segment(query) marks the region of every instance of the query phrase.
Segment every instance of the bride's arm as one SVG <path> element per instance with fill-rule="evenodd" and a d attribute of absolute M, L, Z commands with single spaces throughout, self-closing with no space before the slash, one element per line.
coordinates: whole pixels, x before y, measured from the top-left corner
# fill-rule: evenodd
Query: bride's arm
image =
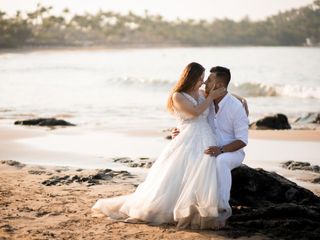
<path fill-rule="evenodd" d="M 202 103 L 196 106 L 195 106 L 182 94 L 178 92 L 175 92 L 172 96 L 173 104 L 175 108 L 179 111 L 187 113 L 194 117 L 198 116 L 203 113 L 213 100 L 212 97 L 207 97 L 205 101 Z"/>
<path fill-rule="evenodd" d="M 246 99 L 237 95 L 233 93 L 231 94 L 238 99 L 243 105 L 243 106 L 245 109 L 247 116 L 249 116 L 249 112 L 248 105 Z"/>
<path fill-rule="evenodd" d="M 177 110 L 187 113 L 194 117 L 198 116 L 203 113 L 212 102 L 217 96 L 218 95 L 222 95 L 220 94 L 226 90 L 224 89 L 218 89 L 216 90 L 211 90 L 204 102 L 196 106 L 195 106 L 182 94 L 178 92 L 173 93 L 172 97 L 173 103 L 173 104 Z"/>

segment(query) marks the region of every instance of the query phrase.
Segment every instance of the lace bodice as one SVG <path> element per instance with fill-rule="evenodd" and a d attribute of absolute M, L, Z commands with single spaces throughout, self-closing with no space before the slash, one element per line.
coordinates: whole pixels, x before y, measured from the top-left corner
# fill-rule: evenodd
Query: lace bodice
<path fill-rule="evenodd" d="M 185 112 L 179 111 L 174 108 L 174 112 L 177 119 L 179 125 L 180 124 L 189 123 L 201 120 L 207 120 L 207 117 L 209 113 L 209 109 L 208 108 L 200 115 L 196 117 L 193 116 Z M 201 91 L 199 91 L 199 97 L 198 101 L 188 94 L 184 92 L 181 92 L 181 94 L 185 97 L 195 106 L 196 106 L 204 102 L 205 101 L 205 97 Z"/>

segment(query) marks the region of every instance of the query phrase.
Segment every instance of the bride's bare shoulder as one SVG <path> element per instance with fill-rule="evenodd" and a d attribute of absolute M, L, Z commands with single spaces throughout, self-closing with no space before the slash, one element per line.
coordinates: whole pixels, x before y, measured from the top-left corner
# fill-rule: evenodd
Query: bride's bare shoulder
<path fill-rule="evenodd" d="M 172 95 L 172 99 L 174 100 L 178 100 L 182 98 L 183 98 L 183 94 L 179 92 L 174 92 Z"/>
<path fill-rule="evenodd" d="M 172 95 L 172 100 L 174 104 L 178 104 L 178 105 L 184 102 L 185 102 L 185 96 L 180 92 L 174 92 Z"/>
<path fill-rule="evenodd" d="M 173 94 L 172 92 L 172 99 L 179 98 L 183 97 L 182 96 L 182 93 L 178 92 L 174 92 Z"/>

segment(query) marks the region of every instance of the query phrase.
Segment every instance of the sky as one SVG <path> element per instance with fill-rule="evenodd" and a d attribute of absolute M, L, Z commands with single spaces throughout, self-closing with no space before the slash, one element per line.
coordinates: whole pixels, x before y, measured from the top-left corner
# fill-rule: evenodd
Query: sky
<path fill-rule="evenodd" d="M 239 20 L 246 16 L 253 20 L 260 20 L 264 19 L 268 16 L 276 14 L 281 11 L 299 7 L 312 3 L 314 0 L 40 0 L 0 0 L 0 10 L 5 12 L 11 15 L 18 10 L 27 11 L 31 11 L 35 9 L 38 2 L 45 6 L 54 6 L 54 13 L 59 13 L 66 7 L 70 9 L 72 13 L 82 13 L 87 12 L 94 13 L 101 9 L 107 11 L 119 12 L 125 14 L 131 11 L 140 15 L 144 15 L 146 9 L 152 15 L 158 14 L 169 20 L 174 20 L 178 18 L 183 19 L 201 19 L 212 20 L 216 18 L 227 18 Z"/>

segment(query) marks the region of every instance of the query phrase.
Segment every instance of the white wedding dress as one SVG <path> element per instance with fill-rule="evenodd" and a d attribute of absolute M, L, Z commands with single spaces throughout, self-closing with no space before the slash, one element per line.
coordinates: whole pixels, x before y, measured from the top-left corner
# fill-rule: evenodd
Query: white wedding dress
<path fill-rule="evenodd" d="M 207 118 L 209 111 L 207 108 L 199 117 L 192 117 L 180 112 L 175 111 L 178 121 L 178 127 L 181 133 L 169 143 L 152 166 L 144 182 L 142 182 L 132 194 L 105 199 L 98 200 L 92 208 L 95 214 L 103 213 L 113 219 L 121 220 L 130 219 L 135 219 L 153 224 L 172 223 L 177 223 L 178 228 L 206 229 L 211 228 L 216 228 L 218 224 L 224 221 L 231 216 L 231 209 L 228 203 L 219 202 L 219 186 L 217 185 L 216 158 L 203 153 L 207 147 L 215 145 L 215 137 L 208 123 Z M 205 101 L 204 95 L 200 94 L 199 103 L 194 98 L 184 92 L 183 95 L 195 105 Z"/>

